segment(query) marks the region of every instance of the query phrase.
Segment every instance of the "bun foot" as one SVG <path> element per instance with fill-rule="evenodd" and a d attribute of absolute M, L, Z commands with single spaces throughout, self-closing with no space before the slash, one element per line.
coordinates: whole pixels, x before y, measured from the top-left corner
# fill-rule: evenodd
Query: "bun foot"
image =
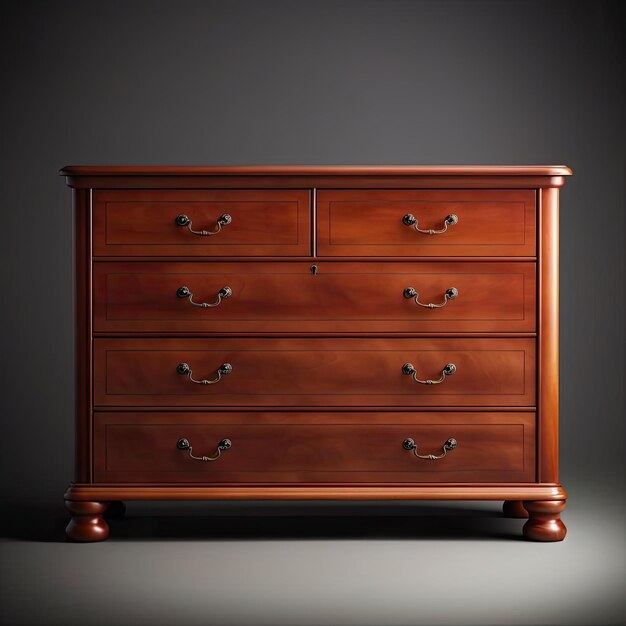
<path fill-rule="evenodd" d="M 105 502 L 94 502 L 72 501 L 65 500 L 65 504 L 72 517 L 66 529 L 66 535 L 68 539 L 78 542 L 94 542 L 106 540 L 109 536 L 109 528 L 103 516 L 109 504 Z"/>
<path fill-rule="evenodd" d="M 503 513 L 505 517 L 514 518 L 528 518 L 529 514 L 524 507 L 523 502 L 518 500 L 508 500 L 503 502 Z"/>
<path fill-rule="evenodd" d="M 529 514 L 529 518 L 523 528 L 523 535 L 525 539 L 533 541 L 552 542 L 561 541 L 566 537 L 567 530 L 560 518 L 560 514 L 565 508 L 566 502 L 562 500 L 560 501 L 524 501 L 524 506 Z"/>
<path fill-rule="evenodd" d="M 105 517 L 111 519 L 121 519 L 125 516 L 126 510 L 126 504 L 122 501 L 110 501 L 105 513 Z"/>

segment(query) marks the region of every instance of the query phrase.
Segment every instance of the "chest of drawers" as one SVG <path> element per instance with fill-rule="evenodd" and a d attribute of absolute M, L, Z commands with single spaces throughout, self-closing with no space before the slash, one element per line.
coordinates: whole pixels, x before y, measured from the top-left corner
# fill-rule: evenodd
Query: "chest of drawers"
<path fill-rule="evenodd" d="M 558 480 L 558 192 L 571 170 L 561 167 L 71 167 L 61 170 L 73 190 L 75 225 L 76 341 L 76 477 L 64 496 L 71 517 L 66 536 L 75 541 L 96 541 L 108 538 L 107 514 L 121 511 L 125 500 L 293 499 L 356 500 L 484 499 L 504 501 L 505 515 L 528 518 L 522 530 L 527 540 L 561 541 L 567 532 L 560 518 L 567 497 Z"/>

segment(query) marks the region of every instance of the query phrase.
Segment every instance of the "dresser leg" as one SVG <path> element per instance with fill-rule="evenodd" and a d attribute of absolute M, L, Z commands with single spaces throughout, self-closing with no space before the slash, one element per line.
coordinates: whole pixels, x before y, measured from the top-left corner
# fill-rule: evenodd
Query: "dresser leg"
<path fill-rule="evenodd" d="M 71 501 L 67 500 L 65 502 L 67 508 L 71 515 L 71 519 L 66 529 L 66 535 L 70 540 L 78 542 L 93 542 L 106 540 L 109 535 L 109 528 L 103 516 L 108 506 L 108 502 Z"/>
<path fill-rule="evenodd" d="M 125 516 L 126 510 L 126 504 L 122 501 L 112 501 L 108 503 L 108 506 L 104 515 L 105 518 L 114 519 L 121 519 Z"/>
<path fill-rule="evenodd" d="M 524 507 L 523 502 L 518 500 L 506 500 L 503 504 L 503 513 L 505 517 L 514 518 L 528 518 L 529 514 Z"/>
<path fill-rule="evenodd" d="M 560 515 L 565 508 L 566 503 L 563 499 L 558 501 L 524 501 L 524 506 L 529 514 L 529 518 L 523 528 L 523 535 L 527 540 L 548 542 L 561 541 L 565 538 L 567 530 L 560 518 Z"/>

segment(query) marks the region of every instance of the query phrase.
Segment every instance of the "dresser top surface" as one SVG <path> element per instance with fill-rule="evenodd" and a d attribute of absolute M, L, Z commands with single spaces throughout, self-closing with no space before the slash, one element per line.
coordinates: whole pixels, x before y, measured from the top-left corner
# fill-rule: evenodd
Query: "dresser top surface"
<path fill-rule="evenodd" d="M 568 167 L 561 165 L 513 166 L 479 166 L 475 165 L 455 166 L 389 165 L 385 166 L 363 165 L 354 166 L 338 165 L 279 165 L 211 166 L 143 166 L 139 165 L 121 166 L 83 165 L 79 166 L 71 165 L 60 170 L 60 174 L 66 176 L 243 176 L 412 176 L 505 176 L 544 176 L 553 177 L 568 176 L 573 173 Z"/>

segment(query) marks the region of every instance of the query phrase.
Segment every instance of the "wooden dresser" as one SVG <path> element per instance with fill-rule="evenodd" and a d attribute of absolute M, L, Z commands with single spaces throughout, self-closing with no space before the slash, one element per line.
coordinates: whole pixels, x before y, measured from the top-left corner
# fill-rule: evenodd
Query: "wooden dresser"
<path fill-rule="evenodd" d="M 567 497 L 558 480 L 558 191 L 571 171 L 563 166 L 512 167 L 71 167 L 60 171 L 73 189 L 75 223 L 76 339 L 76 476 L 64 497 L 71 517 L 66 536 L 75 541 L 96 541 L 108 538 L 107 514 L 121 514 L 124 500 L 448 500 L 504 500 L 504 515 L 527 518 L 522 533 L 530 540 L 560 541 L 567 532 L 560 518 Z"/>

